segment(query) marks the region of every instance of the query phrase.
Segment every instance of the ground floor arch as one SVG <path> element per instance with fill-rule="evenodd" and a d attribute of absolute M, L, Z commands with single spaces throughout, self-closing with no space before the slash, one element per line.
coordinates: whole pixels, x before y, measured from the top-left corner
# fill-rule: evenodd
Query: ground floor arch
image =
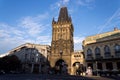
<path fill-rule="evenodd" d="M 66 62 L 62 59 L 60 59 L 56 61 L 55 64 L 54 69 L 55 67 L 55 74 L 67 74 L 68 72 L 68 66 Z"/>
<path fill-rule="evenodd" d="M 79 62 L 75 62 L 72 64 L 73 74 L 74 75 L 83 75 L 83 74 L 85 71 L 85 66 Z"/>

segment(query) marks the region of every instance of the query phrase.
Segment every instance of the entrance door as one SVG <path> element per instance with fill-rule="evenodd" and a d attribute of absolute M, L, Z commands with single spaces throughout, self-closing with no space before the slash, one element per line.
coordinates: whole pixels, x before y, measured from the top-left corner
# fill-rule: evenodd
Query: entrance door
<path fill-rule="evenodd" d="M 55 73 L 58 74 L 67 74 L 67 65 L 64 60 L 60 59 L 55 63 Z"/>

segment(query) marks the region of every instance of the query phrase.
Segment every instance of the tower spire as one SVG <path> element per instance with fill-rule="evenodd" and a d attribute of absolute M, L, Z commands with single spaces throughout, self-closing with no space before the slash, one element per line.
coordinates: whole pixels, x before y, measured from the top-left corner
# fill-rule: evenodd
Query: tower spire
<path fill-rule="evenodd" d="M 58 19 L 58 23 L 59 22 L 63 21 L 61 22 L 65 21 L 69 21 L 70 19 L 69 15 L 68 17 L 68 12 L 67 7 L 61 7 Z"/>

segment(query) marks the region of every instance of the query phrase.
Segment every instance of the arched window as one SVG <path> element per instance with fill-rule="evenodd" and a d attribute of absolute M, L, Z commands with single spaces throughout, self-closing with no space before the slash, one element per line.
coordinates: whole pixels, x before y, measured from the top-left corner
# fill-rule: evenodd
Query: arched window
<path fill-rule="evenodd" d="M 92 50 L 90 49 L 87 50 L 87 55 L 92 55 Z"/>
<path fill-rule="evenodd" d="M 115 47 L 115 52 L 116 56 L 120 56 L 120 45 L 116 44 Z"/>
<path fill-rule="evenodd" d="M 104 47 L 105 57 L 109 57 L 111 53 L 110 54 L 110 49 L 107 45 Z"/>
<path fill-rule="evenodd" d="M 95 49 L 95 54 L 98 54 L 96 55 L 100 54 L 100 50 L 97 46 Z"/>
<path fill-rule="evenodd" d="M 120 45 L 115 45 L 115 52 L 119 52 L 120 50 Z"/>
<path fill-rule="evenodd" d="M 108 46 L 106 45 L 104 48 L 105 53 L 111 52 L 110 51 L 110 50 Z"/>
<path fill-rule="evenodd" d="M 100 58 L 101 57 L 100 54 L 100 48 L 96 47 L 95 50 L 95 54 L 96 58 Z"/>

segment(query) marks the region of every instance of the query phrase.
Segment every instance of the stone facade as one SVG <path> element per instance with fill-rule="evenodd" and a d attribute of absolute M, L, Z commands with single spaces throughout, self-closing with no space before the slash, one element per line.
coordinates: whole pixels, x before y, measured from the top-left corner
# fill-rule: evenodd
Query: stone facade
<path fill-rule="evenodd" d="M 71 65 L 72 63 L 71 68 L 71 73 L 72 75 L 76 75 L 76 73 L 77 69 L 81 68 L 82 72 L 81 70 L 82 73 L 85 72 L 85 62 L 84 57 L 85 59 L 83 51 L 76 51 L 72 54 L 71 59 Z"/>
<path fill-rule="evenodd" d="M 68 12 L 66 7 L 62 7 L 60 10 L 59 17 L 58 16 L 58 21 L 55 21 L 53 17 L 52 26 L 52 35 L 51 50 L 50 59 L 50 63 L 52 67 L 57 67 L 58 65 L 57 66 L 57 61 L 61 61 L 66 62 L 64 63 L 68 66 L 67 70 L 68 68 L 68 73 L 71 73 L 71 56 L 74 51 L 73 35 L 73 30 L 74 32 L 72 21 L 70 16 L 68 16 Z"/>
<path fill-rule="evenodd" d="M 116 27 L 114 30 L 114 31 L 104 33 L 95 35 L 93 36 L 86 37 L 84 41 L 83 42 L 83 48 L 85 56 L 86 66 L 89 67 L 89 66 L 92 67 L 93 70 L 96 71 L 94 70 L 103 71 L 112 71 L 116 70 L 116 71 L 120 70 L 120 29 L 119 31 Z"/>
<path fill-rule="evenodd" d="M 46 68 L 44 71 L 44 68 L 48 66 L 45 65 L 48 63 L 48 56 L 50 53 L 50 46 L 48 45 L 43 45 L 35 44 L 27 43 L 25 44 L 24 44 L 18 47 L 13 49 L 14 50 L 9 51 L 9 55 L 16 55 L 18 58 L 22 63 L 22 71 L 26 72 L 27 73 L 35 73 L 33 72 L 38 73 L 43 73 L 41 72 L 45 73 Z"/>

